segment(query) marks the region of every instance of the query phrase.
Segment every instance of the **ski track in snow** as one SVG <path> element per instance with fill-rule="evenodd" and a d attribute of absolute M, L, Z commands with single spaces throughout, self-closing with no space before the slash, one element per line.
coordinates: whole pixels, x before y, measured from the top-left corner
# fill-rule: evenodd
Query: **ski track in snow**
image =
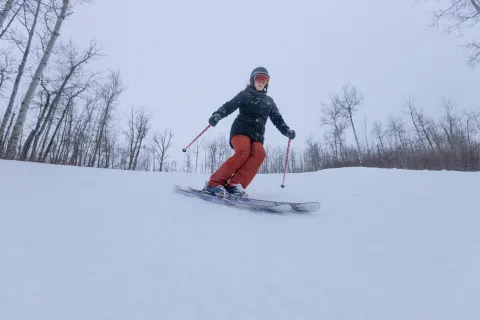
<path fill-rule="evenodd" d="M 0 161 L 0 208 L 0 320 L 161 319 L 340 319 L 439 320 L 454 319 L 471 320 L 480 318 L 480 247 L 478 185 L 480 173 L 411 171 L 364 168 L 346 168 L 287 175 L 284 189 L 280 188 L 282 175 L 258 175 L 249 189 L 251 197 L 292 201 L 319 201 L 323 207 L 315 214 L 286 216 L 257 213 L 224 207 L 173 193 L 174 184 L 202 187 L 208 176 L 201 174 L 134 172 Z"/>

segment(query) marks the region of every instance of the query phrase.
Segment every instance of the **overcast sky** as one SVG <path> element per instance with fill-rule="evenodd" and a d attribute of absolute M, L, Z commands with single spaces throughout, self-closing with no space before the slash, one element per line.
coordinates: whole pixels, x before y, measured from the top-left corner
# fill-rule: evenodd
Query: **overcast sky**
<path fill-rule="evenodd" d="M 401 116 L 404 111 L 404 98 L 410 96 L 430 115 L 441 114 L 440 99 L 447 95 L 461 108 L 478 108 L 478 71 L 467 66 L 464 53 L 459 47 L 464 41 L 428 27 L 431 17 L 425 5 L 415 5 L 413 0 L 399 1 L 371 0 L 364 2 L 351 0 L 337 1 L 297 0 L 230 1 L 210 0 L 198 1 L 98 0 L 92 4 L 77 7 L 74 15 L 67 20 L 62 35 L 70 35 L 78 44 L 86 46 L 91 38 L 99 42 L 107 56 L 95 64 L 103 67 L 120 69 L 124 84 L 129 88 L 122 94 L 120 107 L 127 111 L 131 105 L 144 106 L 154 114 L 153 130 L 162 132 L 167 126 L 174 131 L 174 157 L 182 156 L 181 150 L 207 125 L 210 114 L 244 88 L 252 69 L 259 65 L 267 68 L 271 75 L 269 94 L 275 101 L 288 125 L 297 132 L 297 138 L 292 145 L 303 147 L 306 135 L 313 134 L 320 140 L 323 131 L 320 121 L 320 101 L 326 99 L 329 93 L 339 91 L 344 83 L 350 83 L 364 94 L 365 102 L 356 118 L 362 126 L 365 114 L 369 128 L 374 120 L 386 120 L 389 114 Z M 267 128 L 265 144 L 286 145 L 285 139 L 269 121 Z M 220 133 L 227 134 L 236 112 L 205 133 L 206 137 L 214 137 Z"/>

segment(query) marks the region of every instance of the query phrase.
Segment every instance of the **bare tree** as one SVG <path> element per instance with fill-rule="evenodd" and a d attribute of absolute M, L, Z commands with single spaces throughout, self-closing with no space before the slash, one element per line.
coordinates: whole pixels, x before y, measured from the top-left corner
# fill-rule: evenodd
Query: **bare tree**
<path fill-rule="evenodd" d="M 443 26 L 445 32 L 450 33 L 456 30 L 460 34 L 462 34 L 461 29 L 464 27 L 471 27 L 476 25 L 480 20 L 480 0 L 450 0 L 446 1 L 444 7 L 433 12 L 433 21 L 431 26 L 436 26 L 440 25 L 441 21 L 448 21 L 448 24 L 444 25 Z M 464 46 L 466 50 L 469 64 L 473 67 L 477 65 L 480 61 L 480 43 L 478 39 L 477 40 L 467 41 Z"/>
<path fill-rule="evenodd" d="M 306 140 L 306 146 L 304 158 L 305 158 L 305 171 L 316 171 L 321 169 L 322 167 L 320 150 L 320 146 L 319 142 L 314 140 L 312 135 L 309 135 Z M 339 162 L 334 155 L 334 163 Z"/>
<path fill-rule="evenodd" d="M 322 124 L 328 125 L 332 126 L 332 130 L 326 134 L 325 139 L 329 142 L 334 156 L 338 161 L 344 153 L 343 147 L 345 138 L 344 134 L 347 124 L 344 120 L 344 116 L 339 104 L 335 102 L 335 97 L 330 95 L 330 103 L 321 102 L 322 106 L 322 115 L 321 120 Z"/>
<path fill-rule="evenodd" d="M 138 159 L 137 164 L 135 170 L 140 171 L 150 171 L 150 170 L 152 166 L 152 160 L 150 156 L 149 155 L 151 151 L 148 147 L 144 145 L 140 150 Z"/>
<path fill-rule="evenodd" d="M 1 50 L 0 51 L 0 97 L 4 96 L 3 95 L 2 93 L 5 83 L 11 80 L 11 77 L 14 73 L 13 68 L 14 62 L 14 58 L 13 58 L 10 50 L 3 49 Z"/>
<path fill-rule="evenodd" d="M 272 154 L 272 149 L 270 145 L 265 145 L 264 148 L 266 156 L 264 161 L 261 166 L 259 171 L 262 173 L 270 173 L 270 166 Z"/>
<path fill-rule="evenodd" d="M 177 171 L 177 162 L 174 160 L 173 160 L 169 162 L 165 162 L 163 171 L 166 172 L 173 172 Z"/>
<path fill-rule="evenodd" d="M 407 138 L 406 135 L 406 127 L 404 120 L 398 117 L 390 116 L 388 120 L 388 124 L 387 128 L 389 135 L 391 139 L 391 147 L 396 150 L 400 150 L 399 156 L 400 164 L 394 166 L 396 167 L 405 168 L 407 167 L 406 158 L 407 149 L 406 148 L 407 144 L 406 143 Z"/>
<path fill-rule="evenodd" d="M 132 106 L 128 122 L 128 129 L 126 132 L 128 147 L 129 159 L 128 166 L 128 170 L 136 170 L 139 156 L 142 144 L 148 133 L 150 129 L 151 114 L 147 113 L 143 107 L 137 110 Z"/>
<path fill-rule="evenodd" d="M 41 0 L 37 0 L 34 9 L 29 5 L 25 5 L 23 20 L 19 19 L 24 25 L 28 32 L 28 39 L 24 50 L 23 51 L 23 56 L 18 68 L 17 74 L 14 82 L 12 91 L 0 128 L 0 156 L 3 152 L 4 142 L 6 138 L 4 135 L 6 127 L 11 115 L 20 84 L 26 65 L 27 60 L 29 55 L 39 15 L 42 2 Z M 10 154 L 15 151 L 20 133 L 18 125 L 14 128 L 15 134 L 15 145 L 11 146 Z M 30 26 L 28 21 L 31 17 L 33 20 Z"/>
<path fill-rule="evenodd" d="M 417 133 L 420 142 L 423 146 L 425 145 L 424 140 L 425 139 L 433 154 L 437 153 L 436 151 L 429 133 L 427 131 L 425 118 L 422 111 L 418 111 L 413 101 L 408 99 L 407 104 L 414 128 Z"/>
<path fill-rule="evenodd" d="M 203 143 L 203 137 L 201 141 L 201 142 L 198 140 L 196 141 L 195 146 L 195 173 L 197 173 L 198 165 L 199 156 L 200 144 Z"/>
<path fill-rule="evenodd" d="M 25 4 L 27 0 L 6 0 L 6 1 L 3 7 L 0 12 L 0 39 L 2 39 L 5 34 L 14 21 L 18 14 Z M 10 12 L 12 12 L 11 16 L 9 17 L 9 21 L 7 21 L 7 17 L 9 16 Z"/>
<path fill-rule="evenodd" d="M 224 135 L 219 135 L 217 139 L 218 139 L 218 153 L 217 163 L 219 164 L 224 162 L 231 154 L 232 149 L 229 145 L 228 140 Z"/>
<path fill-rule="evenodd" d="M 369 145 L 369 142 L 367 130 L 368 130 L 367 127 L 367 119 L 365 114 L 364 117 L 364 132 L 365 140 L 366 150 L 368 153 L 370 149 Z"/>
<path fill-rule="evenodd" d="M 66 85 L 65 79 L 58 90 L 52 88 L 48 88 L 50 81 L 45 81 L 42 79 L 41 83 L 42 91 L 39 93 L 42 100 L 39 104 L 40 109 L 38 118 L 35 127 L 30 133 L 26 140 L 22 151 L 19 158 L 21 160 L 26 160 L 28 153 L 31 147 L 31 152 L 30 161 L 37 161 L 37 152 L 39 144 L 41 144 L 43 149 L 46 141 L 44 138 L 42 145 L 41 143 L 41 139 L 48 136 L 54 116 L 60 103 L 63 92 Z"/>
<path fill-rule="evenodd" d="M 228 137 L 221 134 L 220 133 L 217 137 L 213 138 L 206 142 L 205 147 L 206 157 L 208 157 L 208 161 L 206 160 L 210 169 L 211 174 L 218 166 L 230 157 L 232 153 L 232 149 L 229 144 Z"/>
<path fill-rule="evenodd" d="M 23 128 L 30 105 L 32 99 L 45 69 L 47 65 L 60 31 L 63 22 L 70 13 L 66 13 L 69 8 L 70 0 L 62 0 L 61 8 L 58 8 L 55 3 L 55 0 L 51 0 L 52 10 L 57 13 L 57 17 L 55 25 L 41 60 L 37 68 L 21 105 L 16 122 L 9 140 L 5 157 L 8 159 L 14 159 L 17 152 L 16 151 L 20 134 L 23 130 Z"/>
<path fill-rule="evenodd" d="M 219 140 L 217 139 L 212 139 L 207 143 L 208 157 L 209 161 L 208 161 L 210 168 L 210 173 L 213 173 L 217 166 L 217 162 L 219 151 Z"/>
<path fill-rule="evenodd" d="M 296 171 L 297 163 L 297 152 L 296 148 L 292 147 L 290 150 L 289 161 L 289 170 L 290 172 L 294 172 Z"/>
<path fill-rule="evenodd" d="M 185 153 L 184 166 L 184 172 L 191 173 L 192 171 L 192 154 L 190 149 Z"/>
<path fill-rule="evenodd" d="M 165 163 L 166 165 L 166 160 L 170 157 L 169 152 L 171 145 L 171 140 L 174 135 L 172 131 L 168 129 L 165 129 L 164 133 L 158 134 L 160 133 L 155 133 L 153 137 L 153 147 L 155 156 L 155 160 L 157 160 L 159 164 L 158 171 L 164 171 Z"/>
<path fill-rule="evenodd" d="M 423 146 L 423 139 L 418 123 L 417 118 L 418 118 L 417 114 L 417 110 L 414 102 L 410 99 L 406 100 L 406 105 L 409 110 L 409 112 L 412 122 L 413 125 L 420 141 L 422 144 Z"/>
<path fill-rule="evenodd" d="M 202 144 L 204 153 L 204 158 L 202 168 L 202 173 L 207 173 L 208 162 L 207 158 L 208 152 L 208 144 L 209 144 L 205 139 Z"/>
<path fill-rule="evenodd" d="M 13 0 L 6 0 L 6 3 L 5 3 L 3 8 L 1 12 L 0 10 L 0 28 L 2 28 L 4 22 L 7 16 L 13 5 Z"/>
<path fill-rule="evenodd" d="M 362 166 L 361 150 L 358 137 L 353 120 L 353 115 L 357 110 L 357 108 L 364 102 L 364 98 L 362 93 L 358 93 L 356 88 L 348 85 L 344 85 L 342 89 L 341 95 L 335 94 L 332 99 L 332 104 L 337 106 L 342 112 L 344 117 L 349 121 L 353 131 L 357 147 L 358 153 L 358 160 Z"/>
<path fill-rule="evenodd" d="M 108 78 L 109 82 L 100 88 L 99 95 L 101 100 L 103 104 L 99 119 L 93 153 L 89 162 L 89 166 L 93 167 L 98 156 L 100 152 L 100 148 L 105 136 L 108 125 L 112 117 L 113 112 L 120 95 L 125 89 L 122 84 L 119 71 L 110 71 Z"/>
<path fill-rule="evenodd" d="M 42 150 L 41 157 L 41 161 L 45 162 L 48 155 L 53 146 L 54 142 L 57 137 L 59 132 L 62 125 L 63 124 L 66 129 L 69 123 L 63 123 L 64 119 L 68 119 L 67 115 L 72 112 L 75 104 L 75 100 L 84 92 L 88 89 L 91 83 L 88 80 L 85 84 L 80 84 L 69 90 L 66 95 L 66 101 L 65 106 L 62 112 L 57 124 L 51 137 L 50 136 L 50 141 L 45 151 Z"/>
<path fill-rule="evenodd" d="M 81 165 L 85 147 L 89 139 L 89 129 L 93 121 L 93 115 L 96 107 L 96 103 L 95 99 L 99 97 L 97 96 L 93 97 L 89 97 L 85 99 L 84 107 L 79 115 L 77 120 L 73 127 L 71 141 L 72 139 L 72 150 L 68 162 L 69 165 Z"/>
<path fill-rule="evenodd" d="M 385 135 L 381 122 L 377 121 L 376 120 L 373 124 L 373 128 L 372 132 L 375 137 L 377 141 L 377 152 L 379 156 L 381 165 L 383 166 L 384 160 L 385 149 L 384 140 L 384 135 Z"/>
<path fill-rule="evenodd" d="M 35 160 L 37 156 L 37 148 L 39 140 L 47 125 L 51 123 L 52 118 L 56 112 L 62 97 L 67 90 L 74 90 L 78 87 L 82 88 L 77 96 L 95 84 L 95 78 L 96 74 L 90 74 L 86 80 L 80 80 L 74 84 L 70 84 L 74 79 L 83 77 L 83 66 L 92 60 L 96 59 L 99 55 L 99 50 L 92 40 L 88 49 L 81 53 L 78 52 L 71 40 L 67 43 L 59 46 L 58 68 L 60 72 L 59 80 L 61 83 L 58 89 L 53 93 L 49 93 L 45 83 L 41 80 L 41 86 L 49 99 L 52 94 L 55 96 L 51 104 L 46 104 L 39 118 L 35 127 L 28 136 L 26 140 L 19 158 L 22 160 L 27 160 L 27 155 L 33 143 L 33 147 L 31 160 Z M 81 83 L 85 81 L 85 85 Z"/>

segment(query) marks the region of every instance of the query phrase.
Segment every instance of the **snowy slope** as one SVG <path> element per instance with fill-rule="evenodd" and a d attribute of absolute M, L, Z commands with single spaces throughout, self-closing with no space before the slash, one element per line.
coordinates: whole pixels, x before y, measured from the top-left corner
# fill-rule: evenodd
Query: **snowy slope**
<path fill-rule="evenodd" d="M 0 320 L 45 320 L 218 319 L 334 319 L 403 320 L 480 319 L 480 227 L 479 173 L 435 172 L 347 168 L 286 176 L 286 189 L 280 188 L 282 175 L 262 175 L 257 177 L 249 191 L 252 196 L 294 201 L 315 200 L 322 202 L 321 210 L 310 216 L 283 216 L 255 213 L 222 207 L 197 199 L 188 198 L 172 192 L 174 184 L 201 186 L 208 177 L 200 174 L 132 172 L 0 161 Z"/>

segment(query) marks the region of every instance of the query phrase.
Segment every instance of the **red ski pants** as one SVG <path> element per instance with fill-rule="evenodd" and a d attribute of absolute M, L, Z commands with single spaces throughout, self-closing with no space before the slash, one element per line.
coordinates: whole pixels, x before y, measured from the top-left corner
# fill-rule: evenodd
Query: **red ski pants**
<path fill-rule="evenodd" d="M 257 173 L 266 156 L 265 150 L 260 142 L 252 142 L 247 136 L 241 135 L 232 136 L 231 142 L 234 148 L 235 154 L 228 159 L 212 174 L 208 183 L 209 186 L 228 185 L 226 184 L 232 185 L 241 184 L 243 188 L 247 188 Z"/>

